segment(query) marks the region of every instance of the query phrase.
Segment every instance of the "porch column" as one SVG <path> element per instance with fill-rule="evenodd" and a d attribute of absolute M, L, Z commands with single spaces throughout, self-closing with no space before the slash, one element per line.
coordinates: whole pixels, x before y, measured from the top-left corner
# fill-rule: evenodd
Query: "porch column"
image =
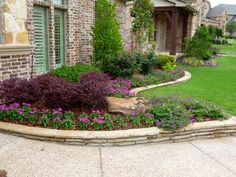
<path fill-rule="evenodd" d="M 185 40 L 185 39 L 188 35 L 188 20 L 189 16 L 188 15 L 184 15 L 183 18 L 183 31 L 182 40 L 182 44 L 184 44 Z M 184 45 L 182 45 L 182 51 L 184 49 Z"/>
<path fill-rule="evenodd" d="M 170 49 L 170 55 L 176 55 L 177 41 L 177 32 L 178 22 L 179 12 L 178 8 L 173 8 L 172 11 L 171 29 L 171 34 Z"/>

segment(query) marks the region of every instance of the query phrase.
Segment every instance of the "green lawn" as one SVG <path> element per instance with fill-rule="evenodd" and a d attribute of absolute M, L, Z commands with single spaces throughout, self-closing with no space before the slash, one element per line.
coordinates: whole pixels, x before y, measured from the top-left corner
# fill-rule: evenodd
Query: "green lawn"
<path fill-rule="evenodd" d="M 234 45 L 229 46 L 225 45 L 214 45 L 214 47 L 221 48 L 221 52 L 224 54 L 229 55 L 236 55 L 236 40 L 228 40 Z"/>
<path fill-rule="evenodd" d="M 236 115 L 236 56 L 234 57 L 222 57 L 217 59 L 219 66 L 217 67 L 204 67 L 200 68 L 186 67 L 186 71 L 187 69 L 192 75 L 192 79 L 186 83 L 170 86 L 159 88 L 153 89 L 139 93 L 142 95 L 150 97 L 154 96 L 167 95 L 174 93 L 179 95 L 188 96 L 198 99 L 204 99 L 213 103 L 217 104 L 229 113 Z M 225 47 L 223 50 L 226 54 L 231 55 L 227 51 L 236 53 L 236 42 L 234 45 L 229 47 L 230 49 Z M 232 48 L 234 48 L 235 52 Z"/>

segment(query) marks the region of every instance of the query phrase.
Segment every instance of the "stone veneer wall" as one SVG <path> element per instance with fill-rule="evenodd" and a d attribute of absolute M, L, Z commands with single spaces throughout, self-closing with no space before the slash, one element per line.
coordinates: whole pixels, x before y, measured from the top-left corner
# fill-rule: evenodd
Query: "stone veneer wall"
<path fill-rule="evenodd" d="M 1 26 L 3 38 L 2 44 L 0 46 L 0 80 L 3 80 L 16 77 L 29 78 L 32 76 L 32 46 L 29 45 L 29 37 L 27 27 L 27 4 L 26 0 L 2 0 L 1 5 Z"/>
<path fill-rule="evenodd" d="M 27 13 L 26 9 L 27 3 L 26 5 L 26 0 L 2 0 L 1 9 L 2 32 L 4 43 L 5 44 L 28 44 L 28 33 L 25 24 L 25 22 L 27 18 Z"/>

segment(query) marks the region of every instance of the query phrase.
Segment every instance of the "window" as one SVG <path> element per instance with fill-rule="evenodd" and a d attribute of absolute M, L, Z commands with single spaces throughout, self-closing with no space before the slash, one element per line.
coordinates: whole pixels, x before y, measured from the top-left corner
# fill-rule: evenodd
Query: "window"
<path fill-rule="evenodd" d="M 2 29 L 2 1 L 0 1 L 0 44 L 4 43 L 3 42 Z"/>
<path fill-rule="evenodd" d="M 35 6 L 34 9 L 33 13 L 34 27 L 34 35 L 35 53 L 35 58 L 36 72 L 39 73 L 44 73 L 48 71 L 49 70 L 48 63 L 48 32 L 47 34 L 48 28 L 48 23 L 47 18 L 48 20 L 47 13 L 47 9 L 43 7 L 37 6 Z"/>
<path fill-rule="evenodd" d="M 55 37 L 55 53 L 56 67 L 60 67 L 64 64 L 65 58 L 65 40 L 64 17 L 64 11 L 56 9 L 55 8 L 54 20 L 54 24 L 55 30 L 54 35 L 55 33 L 54 39 Z"/>
<path fill-rule="evenodd" d="M 63 5 L 64 4 L 64 0 L 53 0 L 53 3 L 59 5 Z"/>

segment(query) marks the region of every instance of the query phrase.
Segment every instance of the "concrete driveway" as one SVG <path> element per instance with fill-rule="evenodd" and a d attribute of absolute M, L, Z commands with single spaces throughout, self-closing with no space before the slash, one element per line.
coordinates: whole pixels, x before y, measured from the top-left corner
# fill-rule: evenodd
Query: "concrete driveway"
<path fill-rule="evenodd" d="M 37 141 L 29 140 L 0 133 L 0 170 L 6 170 L 8 173 L 8 177 L 236 177 L 236 138 L 226 138 L 210 140 L 202 140 L 191 142 L 171 144 L 148 145 L 144 145 L 124 147 L 84 147 L 59 144 Z"/>

